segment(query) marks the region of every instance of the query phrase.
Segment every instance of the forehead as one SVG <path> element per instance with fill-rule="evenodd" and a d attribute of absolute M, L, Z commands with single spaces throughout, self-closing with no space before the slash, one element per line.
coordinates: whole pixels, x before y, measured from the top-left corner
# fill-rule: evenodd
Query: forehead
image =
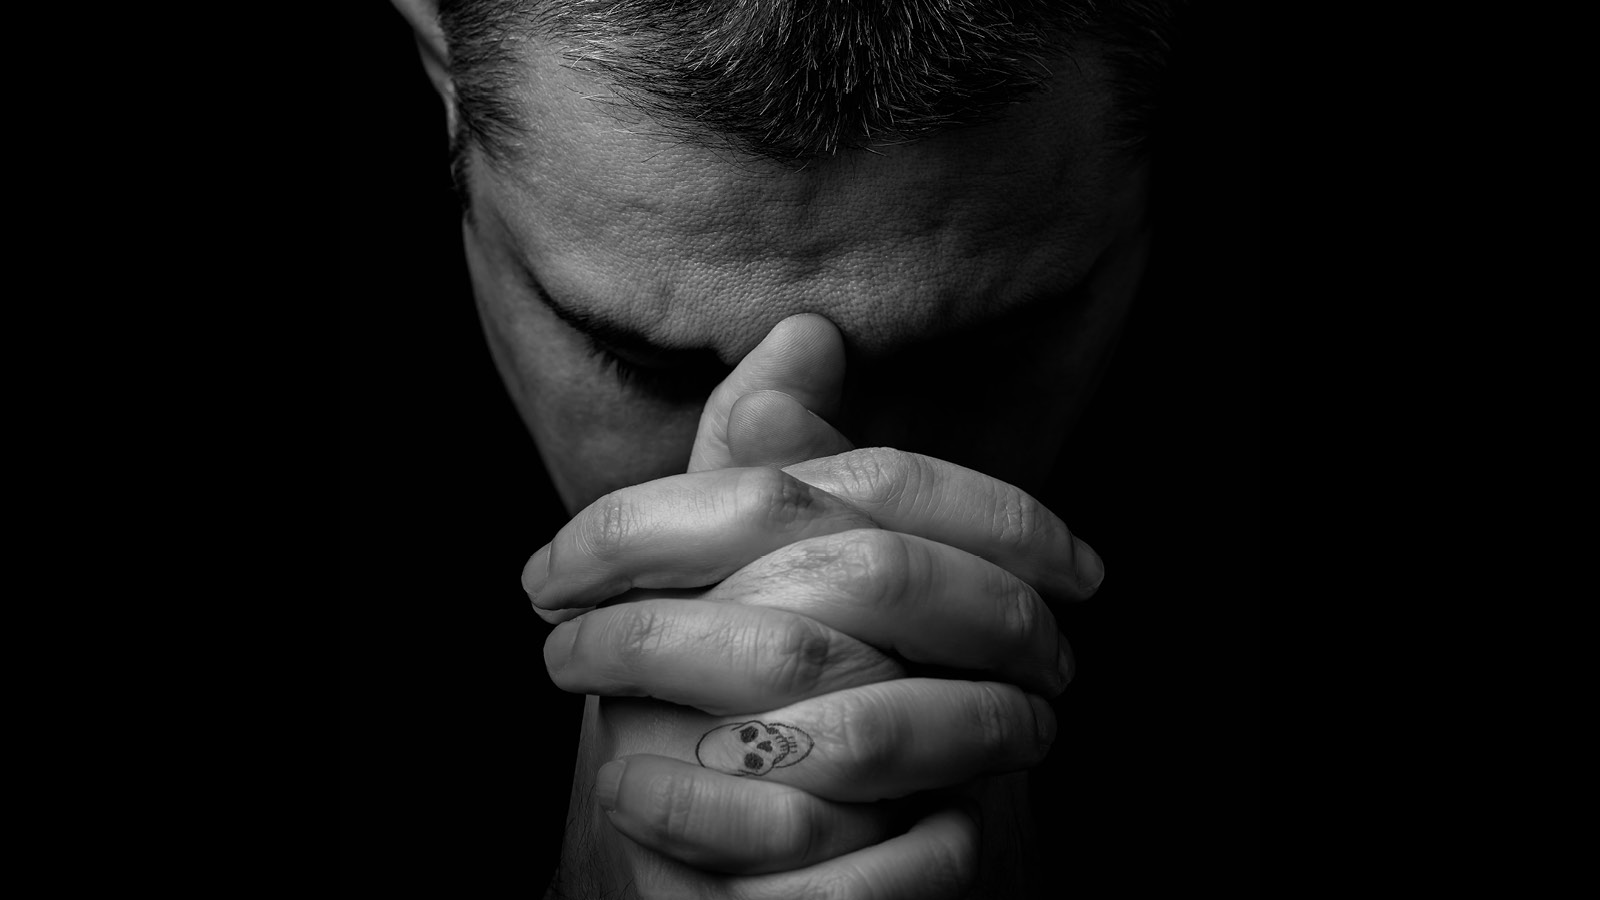
<path fill-rule="evenodd" d="M 683 143 L 619 100 L 606 80 L 563 66 L 558 52 L 535 50 L 524 57 L 525 74 L 514 97 L 530 135 L 509 163 L 474 167 L 474 206 L 506 251 L 525 260 L 547 290 L 564 301 L 644 332 L 662 346 L 712 347 L 731 360 L 752 348 L 778 320 L 800 311 L 825 314 L 863 351 L 886 350 L 909 338 L 937 336 L 1069 289 L 1083 277 L 1139 198 L 1136 179 L 1104 138 L 1108 96 L 1093 58 L 1061 64 L 1049 90 L 1013 107 L 1003 119 L 872 152 L 854 151 L 796 169 L 741 155 L 732 149 Z"/>

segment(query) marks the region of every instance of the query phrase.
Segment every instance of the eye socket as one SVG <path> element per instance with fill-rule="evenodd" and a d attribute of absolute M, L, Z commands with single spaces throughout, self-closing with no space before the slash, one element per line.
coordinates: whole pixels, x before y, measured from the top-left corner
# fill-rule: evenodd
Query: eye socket
<path fill-rule="evenodd" d="M 723 364 L 712 350 L 673 350 L 657 348 L 634 332 L 617 326 L 604 318 L 583 311 L 583 307 L 559 303 L 549 294 L 522 255 L 513 253 L 511 257 L 522 285 L 529 295 L 582 339 L 588 356 L 596 360 L 603 371 L 609 371 L 625 392 L 642 394 L 664 404 L 679 405 L 703 402 L 733 367 Z M 631 348 L 636 341 L 643 349 L 619 352 L 615 342 L 604 339 L 612 332 L 629 340 L 622 347 Z M 653 349 L 660 349 L 660 360 L 656 359 Z"/>
<path fill-rule="evenodd" d="M 708 354 L 708 361 L 685 366 L 652 366 L 630 361 L 602 343 L 593 336 L 584 334 L 588 356 L 598 361 L 603 370 L 611 373 L 621 388 L 645 394 L 664 402 L 675 403 L 703 402 L 732 369 L 715 361 L 715 357 Z"/>

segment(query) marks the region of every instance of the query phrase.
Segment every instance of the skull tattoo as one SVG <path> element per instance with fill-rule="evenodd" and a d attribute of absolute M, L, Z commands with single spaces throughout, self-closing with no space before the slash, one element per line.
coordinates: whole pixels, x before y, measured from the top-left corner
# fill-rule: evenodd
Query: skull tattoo
<path fill-rule="evenodd" d="M 787 724 L 751 721 L 720 726 L 703 735 L 696 748 L 696 757 L 702 766 L 736 775 L 765 775 L 773 769 L 795 765 L 812 750 L 813 740 L 803 731 Z"/>

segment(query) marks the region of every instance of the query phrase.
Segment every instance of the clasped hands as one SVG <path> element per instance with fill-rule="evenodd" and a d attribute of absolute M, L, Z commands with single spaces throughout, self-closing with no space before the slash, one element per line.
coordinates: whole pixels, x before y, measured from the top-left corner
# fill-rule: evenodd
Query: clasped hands
<path fill-rule="evenodd" d="M 1047 699 L 1060 693 L 1072 676 L 1072 656 L 1047 603 L 1089 597 L 1104 575 L 1099 558 L 1056 517 L 1021 490 L 952 463 L 888 448 L 856 449 L 822 418 L 836 409 L 844 373 L 839 332 L 823 317 L 802 314 L 780 322 L 715 391 L 705 407 L 688 472 L 615 491 L 583 510 L 524 566 L 523 586 L 546 619 L 560 622 L 547 639 L 544 658 L 552 680 L 564 690 L 590 695 L 577 781 L 592 784 L 592 800 L 575 791 L 570 816 L 595 857 L 591 885 L 618 878 L 642 896 L 788 897 L 814 894 L 877 898 L 959 896 L 977 869 L 978 828 L 971 809 L 941 790 L 1038 764 L 1054 739 L 1057 724 Z M 933 799 L 919 804 L 883 802 L 913 796 Z"/>

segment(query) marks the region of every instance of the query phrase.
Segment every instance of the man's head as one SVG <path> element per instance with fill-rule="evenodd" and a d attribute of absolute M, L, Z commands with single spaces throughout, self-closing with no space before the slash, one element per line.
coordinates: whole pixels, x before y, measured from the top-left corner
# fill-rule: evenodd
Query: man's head
<path fill-rule="evenodd" d="M 1138 142 L 1159 33 L 1140 44 L 1138 23 L 1160 27 L 1148 4 L 1096 5 L 1105 12 L 970 0 L 864 3 L 782 0 L 684 4 L 658 0 L 446 4 L 441 17 L 402 1 L 446 105 L 455 148 L 469 266 L 493 355 L 566 503 L 574 508 L 613 488 L 683 470 L 703 400 L 715 382 L 780 320 L 799 311 L 825 315 L 843 331 L 850 356 L 840 429 L 859 445 L 888 445 L 949 459 L 1027 486 L 1046 472 L 1099 372 L 1136 286 L 1147 246 L 1147 173 Z"/>
<path fill-rule="evenodd" d="M 1109 51 L 1117 139 L 1136 145 L 1147 132 L 1151 98 L 1164 54 L 1169 11 L 1164 3 L 1096 3 L 1049 0 L 716 0 L 688 4 L 658 0 L 538 0 L 519 2 L 443 0 L 439 7 L 452 84 L 461 114 L 461 135 L 498 160 L 513 160 L 531 125 L 514 99 L 527 42 L 540 36 L 561 50 L 565 64 L 603 80 L 625 108 L 647 113 L 651 127 L 670 138 L 696 143 L 721 142 L 755 155 L 787 162 L 834 155 L 843 148 L 891 145 L 956 125 L 988 120 L 1047 82 L 1053 65 L 1069 63 L 1068 48 Z"/>

